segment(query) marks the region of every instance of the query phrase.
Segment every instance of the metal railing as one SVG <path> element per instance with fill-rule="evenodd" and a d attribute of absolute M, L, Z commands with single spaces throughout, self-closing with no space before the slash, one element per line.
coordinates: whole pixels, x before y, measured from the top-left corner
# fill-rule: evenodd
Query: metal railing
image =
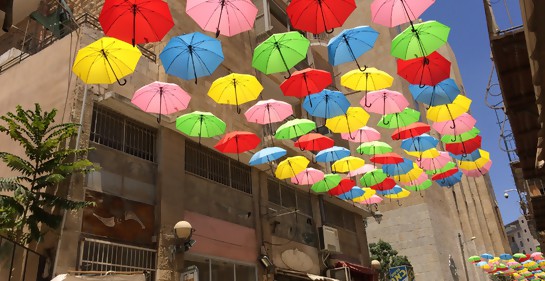
<path fill-rule="evenodd" d="M 6 238 L 7 237 L 0 236 L 0 280 L 5 281 L 41 281 L 50 280 L 45 277 L 49 277 L 47 272 L 45 272 L 46 258 L 34 251 L 26 247 Z"/>

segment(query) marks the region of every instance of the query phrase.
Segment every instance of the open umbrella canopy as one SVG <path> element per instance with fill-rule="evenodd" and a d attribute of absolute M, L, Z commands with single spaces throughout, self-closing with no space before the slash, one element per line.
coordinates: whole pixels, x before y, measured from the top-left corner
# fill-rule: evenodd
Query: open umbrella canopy
<path fill-rule="evenodd" d="M 281 72 L 287 72 L 301 61 L 306 58 L 308 49 L 310 45 L 310 41 L 300 33 L 296 31 L 274 34 L 255 48 L 252 60 L 252 66 L 265 74 L 269 74 Z"/>
<path fill-rule="evenodd" d="M 362 196 L 357 198 L 354 198 L 354 202 L 355 202 L 366 205 L 377 204 L 381 203 L 383 200 L 382 198 L 374 194 L 369 197 L 366 196 L 367 192 Z"/>
<path fill-rule="evenodd" d="M 420 122 L 416 122 L 414 123 L 409 125 L 405 127 L 401 127 L 397 129 L 393 132 L 391 136 L 392 140 L 404 140 L 410 138 L 416 137 L 425 133 L 428 133 L 430 130 L 430 125 Z"/>
<path fill-rule="evenodd" d="M 350 200 L 363 196 L 365 193 L 366 192 L 362 189 L 356 186 L 344 193 L 337 196 L 339 198 L 345 200 Z"/>
<path fill-rule="evenodd" d="M 480 150 L 481 151 L 485 151 L 483 150 L 479 149 L 469 154 L 463 155 L 458 155 L 450 153 L 450 156 L 455 159 L 462 161 L 474 161 L 480 158 L 481 156 Z"/>
<path fill-rule="evenodd" d="M 347 176 L 350 177 L 354 177 L 358 175 L 362 175 L 375 169 L 374 165 L 366 164 L 361 167 L 352 171 L 348 172 Z"/>
<path fill-rule="evenodd" d="M 341 134 L 341 138 L 349 141 L 350 142 L 362 143 L 367 142 L 376 141 L 380 140 L 381 136 L 381 134 L 375 129 L 371 127 L 365 126 L 364 126 L 353 132 L 349 133 L 343 133 Z"/>
<path fill-rule="evenodd" d="M 417 20 L 423 12 L 433 4 L 435 0 L 374 0 L 371 4 L 372 22 L 388 27 L 394 27 L 399 25 Z"/>
<path fill-rule="evenodd" d="M 467 113 L 463 113 L 452 121 L 450 120 L 445 121 L 441 122 L 436 122 L 432 124 L 432 127 L 438 132 L 443 135 L 456 135 L 464 133 L 474 128 L 476 121 L 471 115 Z"/>
<path fill-rule="evenodd" d="M 437 52 L 433 52 L 429 56 L 416 58 L 405 60 L 397 59 L 397 72 L 399 76 L 403 78 L 411 84 L 418 85 L 418 87 L 424 87 L 425 85 L 434 86 L 444 80 L 449 78 L 450 76 L 451 63 Z"/>
<path fill-rule="evenodd" d="M 477 256 L 472 256 L 468 258 L 468 261 L 474 263 L 479 262 L 481 261 L 481 257 Z"/>
<path fill-rule="evenodd" d="M 428 21 L 412 25 L 396 36 L 392 42 L 391 55 L 397 58 L 404 60 L 420 57 L 428 56 L 446 43 L 449 35 L 450 29 L 448 26 L 436 21 Z"/>
<path fill-rule="evenodd" d="M 388 194 L 390 193 L 384 194 L 385 199 L 386 198 L 391 199 L 400 199 L 408 197 L 410 195 L 410 191 L 407 190 L 402 188 L 402 190 L 394 194 Z"/>
<path fill-rule="evenodd" d="M 108 36 L 117 38 L 133 45 L 145 43 L 161 41 L 166 34 L 174 25 L 172 17 L 167 3 L 162 0 L 106 0 L 99 16 L 99 21 L 104 32 Z"/>
<path fill-rule="evenodd" d="M 392 177 L 395 181 L 402 182 L 416 181 L 422 174 L 425 174 L 423 170 L 416 166 L 413 166 L 413 169 L 404 174 L 397 175 L 393 175 Z"/>
<path fill-rule="evenodd" d="M 228 75 L 217 79 L 212 84 L 207 94 L 218 104 L 237 105 L 237 110 L 240 114 L 240 109 L 239 105 L 255 100 L 260 94 L 263 89 L 264 88 L 254 75 L 232 73 Z"/>
<path fill-rule="evenodd" d="M 445 145 L 445 150 L 453 154 L 458 155 L 466 155 L 471 153 L 481 148 L 482 142 L 482 137 L 480 136 L 476 136 L 475 138 L 467 140 L 462 142 L 456 143 L 449 143 Z"/>
<path fill-rule="evenodd" d="M 474 161 L 457 161 L 458 165 L 460 169 L 471 170 L 480 168 L 487 164 L 490 160 L 490 155 L 488 154 L 482 153 L 480 158 Z"/>
<path fill-rule="evenodd" d="M 294 146 L 300 148 L 301 150 L 318 151 L 329 148 L 333 147 L 334 143 L 333 139 L 330 138 L 318 133 L 310 133 L 300 137 L 294 144 Z"/>
<path fill-rule="evenodd" d="M 384 142 L 378 141 L 373 141 L 369 142 L 363 143 L 355 150 L 362 155 L 364 154 L 369 155 L 383 154 L 388 153 L 393 151 L 392 147 L 388 144 Z"/>
<path fill-rule="evenodd" d="M 332 169 L 334 172 L 345 173 L 353 171 L 359 168 L 364 166 L 365 162 L 363 159 L 356 157 L 352 156 L 348 156 L 334 162 L 332 165 Z"/>
<path fill-rule="evenodd" d="M 223 61 L 224 57 L 220 41 L 198 32 L 186 34 L 180 36 L 174 37 L 169 41 L 159 56 L 166 73 L 187 80 L 197 79 L 199 77 L 208 76 L 212 74 L 215 70 Z"/>
<path fill-rule="evenodd" d="M 317 182 L 312 185 L 311 190 L 320 193 L 326 192 L 333 188 L 335 188 L 341 181 L 341 176 L 338 174 L 326 174 L 323 179 Z"/>
<path fill-rule="evenodd" d="M 286 9 L 286 10 L 292 26 L 296 29 L 306 31 L 315 34 L 326 32 L 331 32 L 333 28 L 341 27 L 349 16 L 356 8 L 356 4 L 354 0 L 322 0 L 318 1 L 314 0 L 292 0 Z"/>
<path fill-rule="evenodd" d="M 345 29 L 336 36 L 330 39 L 328 43 L 328 53 L 329 63 L 334 66 L 353 61 L 355 61 L 360 70 L 364 70 L 357 61 L 357 58 L 373 48 L 379 34 L 376 30 L 368 26 L 360 26 L 349 29 Z"/>
<path fill-rule="evenodd" d="M 427 134 L 422 134 L 422 135 L 407 139 L 403 140 L 401 144 L 401 148 L 407 151 L 415 151 L 422 152 L 436 147 L 439 142 L 437 139 Z"/>
<path fill-rule="evenodd" d="M 279 147 L 269 147 L 262 149 L 254 154 L 251 158 L 249 162 L 249 166 L 254 166 L 271 162 L 276 160 L 286 155 L 286 150 Z"/>
<path fill-rule="evenodd" d="M 425 181 L 428 180 L 428 175 L 425 173 L 421 172 L 416 179 L 410 179 L 406 181 L 400 181 L 400 184 L 407 186 L 413 186 L 421 184 Z"/>
<path fill-rule="evenodd" d="M 311 94 L 317 93 L 323 90 L 332 83 L 332 77 L 330 72 L 317 69 L 307 68 L 300 71 L 295 71 L 290 77 L 280 84 L 280 88 L 285 96 L 291 96 L 301 98 Z"/>
<path fill-rule="evenodd" d="M 380 195 L 384 196 L 387 195 L 391 195 L 399 193 L 403 191 L 403 189 L 399 186 L 397 185 L 392 188 L 393 189 L 383 190 L 377 190 L 377 194 Z"/>
<path fill-rule="evenodd" d="M 361 185 L 365 187 L 369 187 L 374 186 L 384 181 L 388 178 L 388 176 L 383 170 L 379 169 L 375 169 L 373 170 L 368 172 L 361 177 L 360 180 Z"/>
<path fill-rule="evenodd" d="M 422 191 L 427 189 L 433 185 L 433 183 L 431 180 L 427 179 L 425 181 L 420 184 L 412 185 L 407 185 L 404 187 L 408 190 L 413 191 Z"/>
<path fill-rule="evenodd" d="M 459 172 L 459 169 L 455 168 L 448 170 L 444 172 L 436 174 L 432 176 L 432 180 L 435 181 L 449 177 Z"/>
<path fill-rule="evenodd" d="M 369 188 L 373 190 L 380 191 L 388 190 L 393 188 L 396 186 L 396 182 L 391 178 L 387 177 L 389 178 L 386 178 L 381 182 L 371 186 Z"/>
<path fill-rule="evenodd" d="M 480 168 L 478 168 L 470 170 L 460 169 L 464 175 L 468 176 L 469 177 L 479 177 L 484 175 L 489 172 L 492 165 L 492 160 L 490 160 Z"/>
<path fill-rule="evenodd" d="M 384 115 L 376 125 L 383 128 L 392 129 L 397 129 L 401 127 L 405 127 L 420 120 L 420 112 L 408 107 L 403 110 L 403 111 L 399 113 L 395 113 Z"/>
<path fill-rule="evenodd" d="M 342 194 L 349 191 L 354 187 L 356 186 L 356 182 L 350 179 L 346 179 L 346 178 L 340 181 L 338 185 L 331 189 L 327 191 L 329 195 L 334 195 L 334 196 Z"/>
<path fill-rule="evenodd" d="M 439 152 L 436 148 L 432 148 L 427 150 L 421 151 L 410 151 L 404 150 L 405 153 L 411 156 L 419 158 L 433 158 L 439 156 Z"/>
<path fill-rule="evenodd" d="M 463 176 L 462 172 L 458 171 L 457 173 L 449 177 L 435 181 L 441 186 L 444 187 L 449 187 L 453 186 L 461 181 L 462 176 Z"/>
<path fill-rule="evenodd" d="M 363 70 L 358 69 L 352 70 L 348 72 L 341 76 L 341 85 L 347 88 L 357 91 L 373 91 L 387 88 L 392 86 L 393 82 L 393 77 L 387 73 L 381 70 L 379 70 L 373 67 L 368 67 Z"/>
<path fill-rule="evenodd" d="M 256 134 L 250 132 L 238 131 L 233 131 L 223 136 L 214 147 L 219 151 L 225 153 L 234 153 L 239 154 L 257 147 L 261 140 Z"/>
<path fill-rule="evenodd" d="M 385 164 L 382 166 L 382 170 L 387 174 L 392 176 L 395 175 L 400 175 L 408 173 L 410 171 L 416 166 L 411 160 L 405 158 L 404 157 L 403 162 L 394 164 Z"/>
<path fill-rule="evenodd" d="M 310 162 L 308 159 L 302 156 L 296 156 L 292 157 L 289 157 L 279 163 L 275 172 L 275 176 L 279 179 L 286 179 L 291 178 L 296 176 L 300 173 L 305 170 Z"/>
<path fill-rule="evenodd" d="M 254 105 L 249 108 L 244 114 L 248 122 L 260 124 L 267 124 L 279 122 L 284 121 L 288 117 L 293 114 L 292 106 L 288 103 L 282 101 L 278 101 L 273 99 L 267 100 L 262 100 L 258 102 Z"/>
<path fill-rule="evenodd" d="M 444 135 L 441 137 L 441 141 L 446 144 L 450 143 L 463 142 L 474 138 L 479 135 L 480 131 L 478 128 L 475 127 L 470 130 L 466 132 L 456 135 Z"/>
<path fill-rule="evenodd" d="M 453 79 L 449 78 L 442 81 L 435 85 L 430 86 L 424 85 L 424 86 L 416 84 L 417 85 L 409 85 L 409 90 L 413 96 L 416 101 L 421 102 L 430 106 L 442 105 L 452 103 L 455 99 L 461 92 L 456 83 Z"/>
<path fill-rule="evenodd" d="M 400 155 L 396 153 L 391 152 L 389 153 L 377 154 L 370 158 L 370 161 L 377 164 L 396 164 L 404 162 L 404 158 L 400 156 Z"/>
<path fill-rule="evenodd" d="M 211 32 L 215 32 L 217 37 L 221 34 L 227 36 L 231 36 L 253 29 L 254 23 L 258 10 L 251 0 L 188 0 L 186 6 L 186 13 L 204 30 Z"/>
<path fill-rule="evenodd" d="M 136 91 L 131 100 L 131 102 L 145 112 L 161 114 L 171 114 L 183 110 L 187 108 L 191 99 L 191 96 L 176 84 L 160 82 L 156 81 L 142 87 Z"/>
<path fill-rule="evenodd" d="M 133 73 L 141 56 L 141 52 L 136 48 L 125 42 L 114 38 L 104 37 L 96 41 L 79 50 L 74 60 L 72 70 L 85 84 L 111 84 L 117 81 L 121 85 L 125 85 L 118 80 Z"/>
<path fill-rule="evenodd" d="M 427 112 L 426 118 L 434 122 L 441 122 L 455 119 L 468 111 L 471 104 L 471 100 L 463 95 L 458 95 L 454 101 L 450 104 L 440 105 L 430 107 Z M 455 128 L 455 124 L 451 127 Z"/>
<path fill-rule="evenodd" d="M 275 137 L 277 139 L 293 139 L 299 137 L 308 133 L 316 128 L 315 122 L 307 119 L 293 119 L 283 124 L 276 130 Z"/>
<path fill-rule="evenodd" d="M 180 131 L 188 135 L 193 137 L 206 138 L 212 137 L 220 135 L 224 133 L 226 128 L 226 124 L 220 119 L 211 113 L 207 112 L 196 111 L 191 113 L 185 114 L 181 116 L 176 119 L 176 128 Z"/>
<path fill-rule="evenodd" d="M 385 114 L 398 113 L 402 111 L 409 106 L 409 103 L 402 93 L 394 91 L 383 89 L 381 90 L 373 91 L 366 94 L 360 101 L 361 106 L 370 112 L 385 115 Z"/>
<path fill-rule="evenodd" d="M 333 117 L 326 120 L 326 127 L 335 133 L 349 133 L 350 138 L 352 138 L 352 132 L 366 125 L 368 120 L 369 120 L 370 116 L 363 108 L 359 107 L 349 107 L 344 115 Z"/>
<path fill-rule="evenodd" d="M 440 151 L 438 156 L 431 158 L 420 158 L 416 160 L 416 164 L 421 168 L 425 169 L 426 170 L 430 170 L 439 169 L 445 166 L 451 159 L 449 153 Z"/>
<path fill-rule="evenodd" d="M 326 149 L 320 151 L 316 154 L 315 159 L 317 162 L 333 162 L 341 159 L 350 155 L 350 150 L 346 149 L 347 148 L 337 146 L 333 146 L 333 147 Z"/>
<path fill-rule="evenodd" d="M 434 169 L 426 170 L 426 174 L 430 175 L 434 175 L 440 173 L 442 173 L 448 170 L 452 169 L 456 167 L 456 164 L 453 162 L 447 162 L 443 167 Z"/>
<path fill-rule="evenodd" d="M 350 107 L 350 103 L 346 97 L 342 92 L 325 89 L 320 92 L 316 94 L 310 95 L 305 97 L 303 104 L 303 108 L 311 115 L 317 117 L 329 119 L 330 118 L 346 114 L 349 107 Z"/>
<path fill-rule="evenodd" d="M 311 185 L 319 181 L 324 179 L 325 174 L 321 171 L 313 168 L 306 168 L 306 169 L 296 175 L 295 177 L 291 178 L 291 182 L 295 184 L 302 185 Z"/>

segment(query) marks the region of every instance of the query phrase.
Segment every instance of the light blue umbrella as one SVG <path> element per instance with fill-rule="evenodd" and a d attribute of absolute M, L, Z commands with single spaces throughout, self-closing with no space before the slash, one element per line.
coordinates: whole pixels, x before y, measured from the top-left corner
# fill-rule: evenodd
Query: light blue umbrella
<path fill-rule="evenodd" d="M 451 157 L 461 161 L 474 161 L 480 158 L 481 158 L 481 154 L 479 150 L 476 150 L 470 154 L 466 154 L 466 155 L 463 154 L 457 155 L 449 152 L 449 153 Z"/>
<path fill-rule="evenodd" d="M 476 266 L 480 267 L 485 265 L 489 263 L 485 261 L 481 261 L 481 262 L 476 263 Z"/>
<path fill-rule="evenodd" d="M 435 138 L 434 137 L 427 134 L 423 134 L 418 136 L 410 138 L 403 140 L 401 144 L 401 148 L 407 151 L 416 152 L 422 152 L 432 148 L 436 147 L 439 141 Z"/>
<path fill-rule="evenodd" d="M 269 147 L 262 149 L 254 154 L 251 158 L 248 165 L 253 166 L 258 165 L 274 161 L 282 157 L 287 154 L 286 150 L 278 147 Z"/>
<path fill-rule="evenodd" d="M 173 75 L 181 78 L 187 80 L 195 79 L 196 84 L 197 78 L 211 75 L 224 59 L 220 40 L 218 40 L 198 32 L 191 33 L 172 38 L 165 47 L 159 56 L 167 74 Z"/>
<path fill-rule="evenodd" d="M 306 96 L 306 97 L 303 103 L 303 107 L 309 114 L 313 116 L 327 119 L 330 118 L 346 114 L 347 111 L 350 106 L 350 103 L 346 97 L 342 92 L 337 91 L 333 91 L 325 89 L 318 93 Z"/>
<path fill-rule="evenodd" d="M 373 48 L 379 34 L 376 30 L 368 26 L 359 26 L 354 28 L 344 30 L 336 36 L 331 39 L 328 44 L 328 53 L 329 63 L 334 66 L 344 63 L 355 61 L 359 69 L 363 71 L 363 70 L 357 61 L 357 58 Z"/>
<path fill-rule="evenodd" d="M 460 90 L 454 80 L 449 78 L 440 82 L 434 86 L 426 86 L 422 87 L 419 85 L 410 85 L 409 88 L 410 91 L 416 101 L 421 102 L 430 106 L 449 104 L 453 102 L 456 97 L 460 94 Z"/>
<path fill-rule="evenodd" d="M 345 193 L 338 195 L 337 197 L 344 200 L 351 200 L 358 197 L 363 196 L 365 192 L 362 188 L 355 186 L 351 189 L 351 190 Z"/>
<path fill-rule="evenodd" d="M 331 162 L 339 160 L 346 157 L 350 155 L 350 150 L 346 149 L 347 148 L 337 146 L 333 146 L 333 147 L 326 149 L 322 150 L 317 153 L 315 158 L 317 162 Z"/>
<path fill-rule="evenodd" d="M 382 195 L 394 195 L 399 193 L 403 191 L 403 190 L 398 184 L 391 189 L 387 190 L 376 190 L 377 194 Z"/>
<path fill-rule="evenodd" d="M 387 174 L 391 176 L 400 175 L 406 174 L 414 168 L 414 163 L 410 160 L 406 158 L 403 158 L 404 161 L 400 163 L 394 164 L 386 164 L 382 165 L 382 170 Z"/>
<path fill-rule="evenodd" d="M 459 171 L 455 174 L 450 176 L 436 181 L 440 186 L 445 187 L 450 187 L 460 182 L 463 175 L 463 173 Z M 480 256 L 483 257 L 484 254 Z"/>

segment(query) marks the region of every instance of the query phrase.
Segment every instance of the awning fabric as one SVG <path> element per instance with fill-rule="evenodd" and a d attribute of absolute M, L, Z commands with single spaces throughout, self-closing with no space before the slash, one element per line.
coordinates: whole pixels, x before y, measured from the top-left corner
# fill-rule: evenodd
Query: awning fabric
<path fill-rule="evenodd" d="M 377 273 L 372 269 L 361 265 L 360 265 L 343 261 L 340 261 L 335 264 L 336 267 L 345 267 L 349 269 L 350 271 L 368 275 L 373 275 Z"/>
<path fill-rule="evenodd" d="M 307 274 L 307 275 L 311 280 L 316 281 L 340 281 L 337 279 L 321 276 L 311 274 Z"/>
<path fill-rule="evenodd" d="M 62 274 L 57 276 L 50 281 L 145 281 L 145 274 L 132 274 L 128 275 L 122 274 L 118 274 L 98 275 L 92 276 L 80 275 Z"/>
<path fill-rule="evenodd" d="M 284 269 L 277 269 L 277 274 L 287 275 L 292 276 L 306 280 L 319 281 L 340 281 L 340 280 L 323 276 L 316 275 L 304 272 L 297 271 Z"/>

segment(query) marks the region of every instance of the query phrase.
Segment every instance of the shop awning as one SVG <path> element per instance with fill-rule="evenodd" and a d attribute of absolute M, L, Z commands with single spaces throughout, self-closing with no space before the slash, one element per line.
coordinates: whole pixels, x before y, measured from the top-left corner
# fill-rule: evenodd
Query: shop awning
<path fill-rule="evenodd" d="M 276 274 L 285 275 L 295 277 L 299 279 L 305 280 L 322 281 L 340 281 L 340 280 L 333 278 L 322 276 L 312 274 L 304 272 L 297 271 L 284 269 L 277 269 Z"/>
<path fill-rule="evenodd" d="M 141 273 L 142 274 L 127 274 L 105 273 L 96 273 L 94 274 L 90 273 L 85 274 L 87 275 L 63 274 L 59 275 L 50 281 L 146 281 L 145 274 Z"/>
<path fill-rule="evenodd" d="M 343 261 L 340 261 L 335 264 L 336 267 L 344 267 L 348 268 L 351 272 L 359 273 L 367 275 L 373 275 L 377 273 L 372 269 L 361 265 Z"/>
<path fill-rule="evenodd" d="M 318 281 L 340 281 L 337 279 L 321 276 L 311 274 L 307 274 L 307 275 L 311 280 Z"/>

